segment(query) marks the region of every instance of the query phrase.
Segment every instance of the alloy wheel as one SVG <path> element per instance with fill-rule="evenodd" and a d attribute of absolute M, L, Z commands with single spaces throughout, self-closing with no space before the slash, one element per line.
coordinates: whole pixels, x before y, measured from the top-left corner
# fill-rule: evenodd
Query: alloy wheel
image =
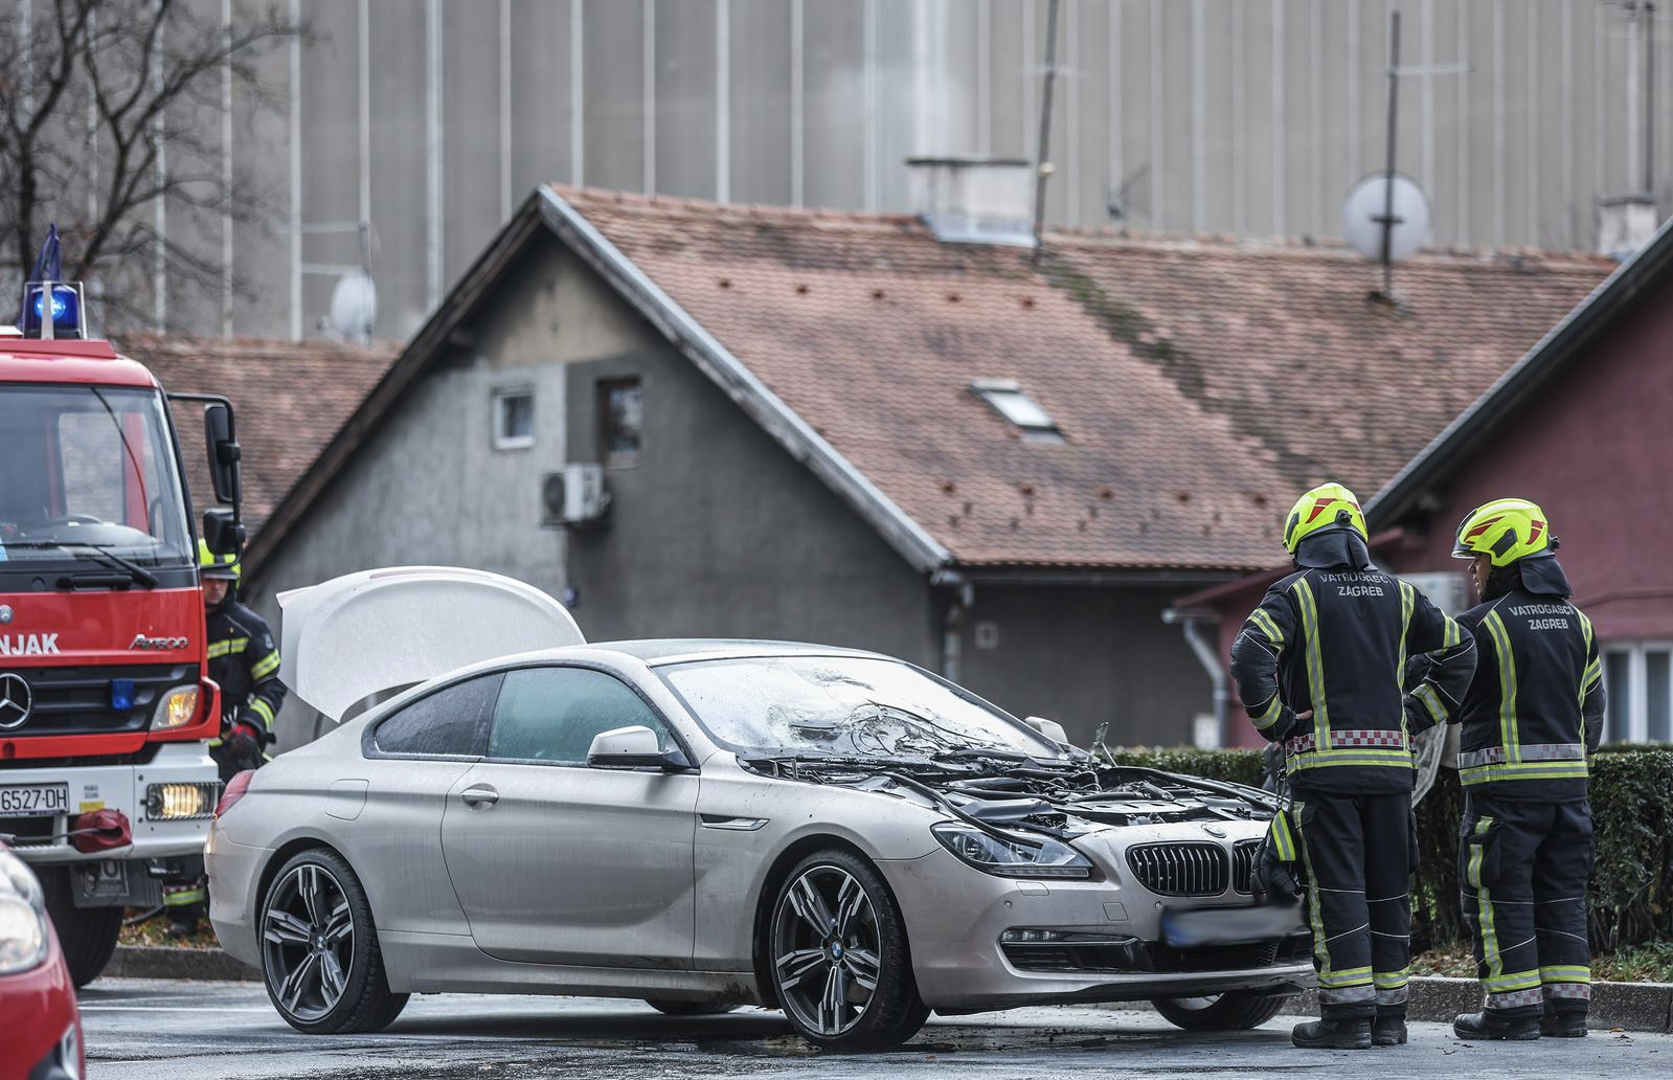
<path fill-rule="evenodd" d="M 842 1035 L 862 1020 L 876 993 L 882 965 L 876 916 L 869 895 L 856 879 L 840 867 L 819 864 L 802 872 L 783 893 L 774 917 L 772 942 L 775 971 L 782 1004 L 802 1026 L 826 1036 Z"/>
<path fill-rule="evenodd" d="M 333 1010 L 344 995 L 352 965 L 355 928 L 348 898 L 340 881 L 325 867 L 311 862 L 294 867 L 274 886 L 262 920 L 264 964 L 276 1000 L 291 1014 L 302 1021 L 316 1020 Z"/>

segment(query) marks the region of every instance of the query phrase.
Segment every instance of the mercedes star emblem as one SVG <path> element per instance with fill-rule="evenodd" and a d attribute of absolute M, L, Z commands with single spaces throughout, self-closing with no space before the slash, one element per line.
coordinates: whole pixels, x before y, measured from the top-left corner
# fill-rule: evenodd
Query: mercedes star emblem
<path fill-rule="evenodd" d="M 26 680 L 18 673 L 0 673 L 0 730 L 8 730 L 20 727 L 29 717 L 33 706 L 32 692 Z"/>
<path fill-rule="evenodd" d="M 13 619 L 13 609 L 8 605 L 0 604 L 0 624 L 10 624 Z"/>

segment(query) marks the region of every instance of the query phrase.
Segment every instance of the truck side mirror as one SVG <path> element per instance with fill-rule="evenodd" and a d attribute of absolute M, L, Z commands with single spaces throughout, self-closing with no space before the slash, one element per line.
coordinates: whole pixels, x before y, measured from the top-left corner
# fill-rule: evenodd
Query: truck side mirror
<path fill-rule="evenodd" d="M 217 500 L 222 503 L 236 505 L 240 502 L 241 448 L 234 435 L 231 409 L 222 403 L 206 405 L 204 416 L 206 444 L 210 474 Z"/>
<path fill-rule="evenodd" d="M 210 509 L 205 512 L 202 523 L 202 536 L 211 553 L 218 555 L 239 555 L 246 541 L 246 527 L 235 519 L 231 511 L 223 509 Z"/>

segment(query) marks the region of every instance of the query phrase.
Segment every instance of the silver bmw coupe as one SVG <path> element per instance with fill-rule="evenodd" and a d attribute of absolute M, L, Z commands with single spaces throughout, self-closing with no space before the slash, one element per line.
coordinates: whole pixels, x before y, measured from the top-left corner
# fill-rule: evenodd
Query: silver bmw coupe
<path fill-rule="evenodd" d="M 228 786 L 207 846 L 213 926 L 227 951 L 262 970 L 274 1006 L 293 1028 L 316 1033 L 376 1030 L 394 1021 L 412 992 L 544 993 L 638 998 L 672 1014 L 720 1013 L 744 1003 L 780 1008 L 804 1038 L 831 1049 L 890 1045 L 909 1039 L 928 1017 L 1046 1003 L 1151 1000 L 1170 1021 L 1192 1030 L 1255 1027 L 1313 979 L 1309 941 L 1294 910 L 1254 904 L 1250 863 L 1274 803 L 1257 789 L 1102 763 L 1064 743 L 1057 724 L 1020 720 L 933 674 L 884 655 L 808 645 L 745 641 L 671 640 L 580 644 L 493 658 L 418 683 Z"/>

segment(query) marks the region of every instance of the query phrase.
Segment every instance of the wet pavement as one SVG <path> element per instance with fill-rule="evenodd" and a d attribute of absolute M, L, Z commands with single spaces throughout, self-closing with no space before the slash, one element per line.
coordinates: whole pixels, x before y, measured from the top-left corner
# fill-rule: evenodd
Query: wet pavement
<path fill-rule="evenodd" d="M 278 1019 L 259 984 L 103 978 L 81 992 L 90 1075 L 98 1080 L 230 1080 L 234 1078 L 497 1078 L 594 1077 L 606 1078 L 827 1077 L 863 1080 L 923 1076 L 1083 1080 L 1090 1075 L 1269 1079 L 1277 1068 L 1326 1077 L 1397 1071 L 1402 1080 L 1421 1078 L 1562 1076 L 1563 1080 L 1624 1075 L 1667 1075 L 1673 1067 L 1673 1035 L 1595 1033 L 1583 1040 L 1481 1045 L 1460 1042 L 1441 1024 L 1413 1024 L 1410 1046 L 1359 1052 L 1297 1052 L 1287 1042 L 1293 1017 L 1281 1017 L 1256 1031 L 1206 1035 L 1178 1031 L 1152 1012 L 1040 1007 L 972 1017 L 936 1018 L 907 1046 L 886 1054 L 839 1056 L 816 1052 L 794 1036 L 780 1014 L 751 1009 L 713 1018 L 668 1018 L 637 1002 L 596 999 L 446 995 L 415 997 L 392 1027 L 376 1035 L 323 1037 L 298 1034 Z"/>

